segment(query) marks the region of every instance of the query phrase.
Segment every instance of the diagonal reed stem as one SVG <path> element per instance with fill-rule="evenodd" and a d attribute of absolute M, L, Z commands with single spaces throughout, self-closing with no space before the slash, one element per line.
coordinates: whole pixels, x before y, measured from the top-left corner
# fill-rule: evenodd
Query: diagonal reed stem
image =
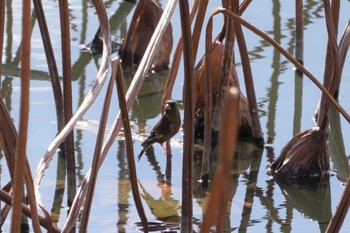
<path fill-rule="evenodd" d="M 220 13 L 227 15 L 231 17 L 245 27 L 263 39 L 268 43 L 274 47 L 276 49 L 284 56 L 298 69 L 312 81 L 330 100 L 335 107 L 342 115 L 346 120 L 349 124 L 350 122 L 350 117 L 349 115 L 339 103 L 334 99 L 332 95 L 315 77 L 289 53 L 279 44 L 270 37 L 268 35 L 246 21 L 239 16 L 223 8 L 217 8 L 212 14 L 213 16 Z"/>

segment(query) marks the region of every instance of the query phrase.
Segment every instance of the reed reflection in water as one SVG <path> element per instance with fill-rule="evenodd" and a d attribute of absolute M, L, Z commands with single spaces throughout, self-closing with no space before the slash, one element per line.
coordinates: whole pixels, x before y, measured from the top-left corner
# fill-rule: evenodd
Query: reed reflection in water
<path fill-rule="evenodd" d="M 271 163 L 289 138 L 314 123 L 310 120 L 318 102 L 319 92 L 305 79 L 292 70 L 291 65 L 276 51 L 265 43 L 248 33 L 249 49 L 257 91 L 259 110 L 267 145 L 263 150 L 259 150 L 251 142 L 242 141 L 238 143 L 232 168 L 230 196 L 231 201 L 225 221 L 226 232 L 323 232 L 331 216 L 334 212 L 343 189 L 341 185 L 349 175 L 349 167 L 348 146 L 343 143 L 349 140 L 349 128 L 334 110 L 331 115 L 329 141 L 333 164 L 330 177 L 319 180 L 274 182 L 266 173 L 267 166 Z M 154 223 L 152 230 L 162 230 L 169 228 L 177 232 L 180 223 L 179 216 L 181 205 L 181 166 L 182 152 L 180 146 L 174 146 L 173 174 L 170 178 L 165 176 L 165 157 L 161 148 L 156 144 L 153 151 L 148 151 L 145 160 L 137 164 L 140 186 L 149 221 Z M 29 135 L 28 153 L 31 159 L 30 165 L 35 168 L 50 141 L 57 133 L 52 94 L 50 90 L 49 75 L 41 44 L 37 43 L 31 48 L 34 55 L 32 59 L 31 128 Z M 98 179 L 103 180 L 113 178 L 113 182 L 108 183 L 115 198 L 111 208 L 106 211 L 94 203 L 91 215 L 102 215 L 109 220 L 101 221 L 91 228 L 97 231 L 97 226 L 106 224 L 114 232 L 130 232 L 139 230 L 137 214 L 132 199 L 126 161 L 124 141 L 121 134 L 114 149 L 107 155 L 115 162 L 106 164 Z M 91 41 L 98 27 L 95 12 L 88 1 L 70 2 L 71 10 L 72 58 L 73 100 L 75 108 L 80 105 L 94 78 L 99 64 L 99 55 L 93 56 L 81 50 L 81 46 Z M 7 0 L 4 51 L 2 62 L 2 75 L 0 81 L 0 94 L 16 125 L 18 117 L 19 81 L 20 73 L 20 55 L 19 27 L 20 11 L 16 7 L 20 1 Z M 292 4 L 284 1 L 257 2 L 252 4 L 243 17 L 269 33 L 277 41 L 293 54 L 295 50 L 295 24 L 294 15 L 288 12 Z M 167 75 L 167 70 L 160 73 L 150 74 L 130 114 L 133 126 L 135 152 L 140 150 L 141 139 L 148 132 L 159 117 L 161 96 Z M 54 223 L 60 226 L 64 223 L 67 214 L 65 172 L 65 160 L 58 154 L 57 163 L 47 170 L 41 188 L 45 205 L 49 210 Z M 318 70 L 324 59 L 326 42 L 321 45 L 313 37 L 322 38 L 319 25 L 323 25 L 323 6 L 321 2 L 305 1 L 304 9 L 305 49 L 305 65 L 318 74 L 324 72 Z M 77 161 L 77 178 L 79 186 L 91 162 L 91 152 L 96 136 L 92 126 L 75 130 L 75 146 Z M 112 38 L 119 42 L 125 36 L 135 4 L 124 1 L 106 1 L 105 5 L 110 15 Z M 203 187 L 198 181 L 200 177 L 200 164 L 196 159 L 194 183 L 194 224 L 198 231 L 206 206 L 209 187 Z M 58 57 L 60 50 L 58 38 L 57 3 L 45 1 L 54 50 Z M 99 122 L 101 99 L 97 99 L 97 104 L 84 117 L 83 122 Z M 6 184 L 9 179 L 1 149 L 1 184 Z M 181 104 L 182 80 L 179 76 L 173 95 Z M 179 19 L 177 14 L 173 21 L 175 42 L 179 35 Z M 33 32 L 39 31 L 34 13 L 32 19 Z M 41 41 L 39 33 L 33 33 L 33 42 Z M 349 3 L 344 1 L 342 12 L 349 11 Z M 344 232 L 350 229 L 349 221 L 345 221 L 343 226 Z M 213 10 L 220 1 L 210 1 L 210 6 Z M 349 94 L 344 91 L 340 93 L 344 99 L 349 99 Z M 115 102 L 112 112 L 117 113 L 118 107 Z M 181 142 L 181 132 L 174 139 Z M 347 20 L 348 15 L 344 14 L 341 24 Z M 97 203 L 104 198 L 96 194 Z M 126 85 L 130 84 L 130 78 L 126 77 Z M 1 229 L 6 230 L 8 226 L 6 222 Z M 344 80 L 344 86 L 349 87 L 348 81 Z M 316 50 L 312 43 L 319 47 L 318 51 L 309 51 Z M 349 71 L 349 66 L 345 66 L 345 73 Z M 258 11 L 259 7 L 269 10 Z M 200 46 L 200 54 L 205 51 Z M 214 169 L 217 164 L 212 162 Z M 160 1 L 164 6 L 166 1 Z"/>

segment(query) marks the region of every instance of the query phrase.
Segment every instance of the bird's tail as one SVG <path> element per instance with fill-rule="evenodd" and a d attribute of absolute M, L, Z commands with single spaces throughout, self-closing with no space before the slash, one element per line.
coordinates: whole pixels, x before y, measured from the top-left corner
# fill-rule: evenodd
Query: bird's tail
<path fill-rule="evenodd" d="M 145 152 L 145 148 L 143 148 L 138 156 L 138 162 L 144 153 Z"/>

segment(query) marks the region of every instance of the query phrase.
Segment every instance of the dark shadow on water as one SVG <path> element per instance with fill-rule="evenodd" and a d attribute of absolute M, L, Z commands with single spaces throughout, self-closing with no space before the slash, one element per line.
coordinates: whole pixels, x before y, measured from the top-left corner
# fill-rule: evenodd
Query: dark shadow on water
<path fill-rule="evenodd" d="M 330 180 L 328 175 L 324 175 L 326 176 L 308 178 L 298 179 L 286 179 L 276 180 L 276 182 L 279 186 L 288 204 L 289 204 L 304 216 L 314 221 L 318 221 L 320 232 L 325 232 L 328 225 L 330 221 L 332 216 L 331 201 Z"/>

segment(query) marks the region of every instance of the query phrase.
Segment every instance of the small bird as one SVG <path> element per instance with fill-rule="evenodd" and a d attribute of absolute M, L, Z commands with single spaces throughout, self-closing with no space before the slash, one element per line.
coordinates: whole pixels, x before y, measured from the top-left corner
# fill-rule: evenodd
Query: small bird
<path fill-rule="evenodd" d="M 153 128 L 147 138 L 141 145 L 143 148 L 138 157 L 138 161 L 142 157 L 143 153 L 148 149 L 155 143 L 159 143 L 163 148 L 162 144 L 166 141 L 172 138 L 179 130 L 181 125 L 181 121 L 180 114 L 177 102 L 173 100 L 167 100 L 165 103 L 165 111 L 161 118 Z"/>

